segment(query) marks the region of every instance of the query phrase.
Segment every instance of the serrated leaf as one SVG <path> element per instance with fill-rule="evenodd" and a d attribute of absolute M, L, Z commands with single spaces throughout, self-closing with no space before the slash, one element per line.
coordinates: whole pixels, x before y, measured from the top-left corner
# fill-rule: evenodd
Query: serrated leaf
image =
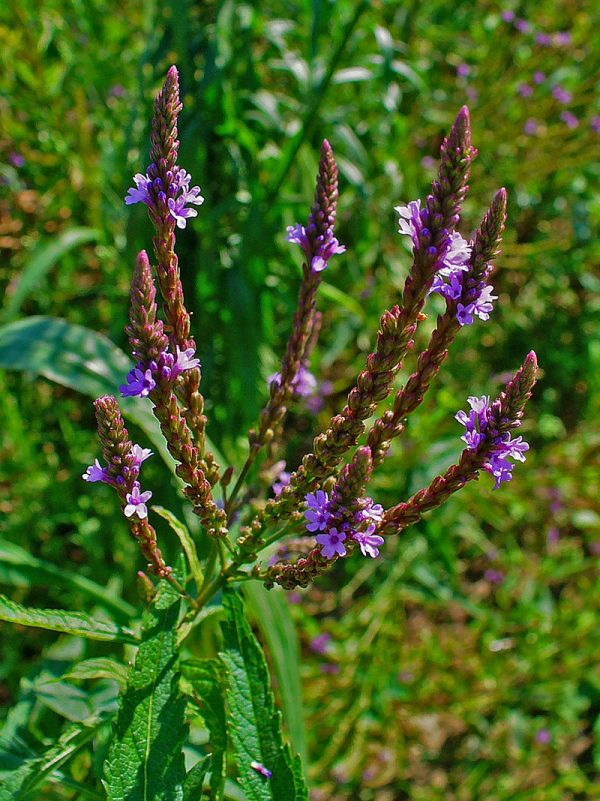
<path fill-rule="evenodd" d="M 18 582 L 18 577 L 27 578 L 42 583 L 52 580 L 53 584 L 60 584 L 67 587 L 73 587 L 82 592 L 97 603 L 113 613 L 116 618 L 123 620 L 129 620 L 135 616 L 137 610 L 133 606 L 93 581 L 70 571 L 62 567 L 58 567 L 37 558 L 16 544 L 6 541 L 0 541 L 0 580 L 22 586 Z M 16 574 L 10 574 L 11 567 L 16 570 Z M 28 582 L 25 586 L 31 586 Z"/>
<path fill-rule="evenodd" d="M 242 787 L 249 801 L 306 801 L 308 793 L 302 774 L 300 758 L 292 755 L 290 747 L 283 740 L 280 714 L 276 709 L 270 685 L 266 662 L 261 648 L 245 618 L 241 598 L 235 590 L 228 588 L 223 592 L 223 602 L 226 618 L 223 624 L 224 650 L 220 655 L 227 673 L 226 697 L 228 708 L 229 731 L 238 761 L 237 765 Z M 252 763 L 258 763 L 272 772 L 268 780 L 252 767 Z"/>
<path fill-rule="evenodd" d="M 196 547 L 188 529 L 174 514 L 167 509 L 161 506 L 153 505 L 152 510 L 168 522 L 169 525 L 177 536 L 184 551 L 189 565 L 191 574 L 195 582 L 198 589 L 202 586 L 203 580 L 203 575 L 197 553 Z"/>
<path fill-rule="evenodd" d="M 105 775 L 103 782 L 109 801 L 182 801 L 185 771 L 182 747 L 186 732 L 184 716 L 186 702 L 178 687 L 176 632 L 180 603 L 179 597 L 168 583 L 162 582 L 154 602 L 142 617 L 142 640 L 133 666 L 128 675 L 127 688 L 120 701 L 118 716 L 104 769 Z"/>
<path fill-rule="evenodd" d="M 191 684 L 200 706 L 200 712 L 209 732 L 209 741 L 212 753 L 210 787 L 215 801 L 222 800 L 226 766 L 225 759 L 227 744 L 227 737 L 225 711 L 222 682 L 222 666 L 219 660 L 189 660 L 181 665 L 182 674 Z"/>
<path fill-rule="evenodd" d="M 193 767 L 186 775 L 184 782 L 184 789 L 183 801 L 200 801 L 202 793 L 203 784 L 207 773 L 211 768 L 211 755 L 207 755 L 197 763 Z"/>
<path fill-rule="evenodd" d="M 99 727 L 107 720 L 106 716 L 97 716 L 79 724 L 73 724 L 66 729 L 57 741 L 47 748 L 41 755 L 37 755 L 23 762 L 18 769 L 10 773 L 4 780 L 0 789 L 0 801 L 20 801 L 31 794 L 38 787 L 58 768 L 74 755 L 77 751 L 94 737 Z"/>
<path fill-rule="evenodd" d="M 41 609 L 24 607 L 0 594 L 0 619 L 17 624 L 34 627 L 81 636 L 89 639 L 105 641 L 117 641 L 129 643 L 137 643 L 137 638 L 133 632 L 110 621 L 97 620 L 83 613 L 73 612 L 57 609 Z"/>
<path fill-rule="evenodd" d="M 295 625 L 291 617 L 285 592 L 276 590 L 268 591 L 258 582 L 245 582 L 243 591 L 252 619 L 259 628 L 269 653 L 276 677 L 284 715 L 284 720 L 291 739 L 292 746 L 305 761 L 306 751 L 304 728 L 304 706 L 302 696 L 302 688 L 299 670 L 300 660 L 300 652 Z"/>

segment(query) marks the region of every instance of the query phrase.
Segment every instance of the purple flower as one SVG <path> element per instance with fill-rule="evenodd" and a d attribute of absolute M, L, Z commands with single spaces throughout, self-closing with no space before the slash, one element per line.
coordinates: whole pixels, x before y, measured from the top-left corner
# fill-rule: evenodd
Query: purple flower
<path fill-rule="evenodd" d="M 139 519 L 147 519 L 148 513 L 146 502 L 153 496 L 151 491 L 140 492 L 140 484 L 136 481 L 133 486 L 132 492 L 126 494 L 127 505 L 124 508 L 124 515 L 130 519 L 133 515 L 137 515 Z"/>
<path fill-rule="evenodd" d="M 457 232 L 453 232 L 449 244 L 448 248 L 443 258 L 443 267 L 438 272 L 443 275 L 450 275 L 453 271 L 457 269 L 461 271 L 468 269 L 468 263 L 471 253 L 471 245 Z M 443 270 L 448 270 L 447 274 Z"/>
<path fill-rule="evenodd" d="M 365 521 L 368 521 L 374 523 L 379 523 L 383 520 L 384 510 L 382 504 L 375 504 L 372 498 L 367 498 L 365 505 L 362 509 L 357 512 L 355 518 L 358 523 Z"/>
<path fill-rule="evenodd" d="M 535 71 L 533 75 L 533 79 L 534 83 L 538 84 L 538 85 L 543 83 L 546 79 L 546 74 L 542 71 L 537 70 L 539 71 Z"/>
<path fill-rule="evenodd" d="M 346 247 L 340 244 L 336 237 L 333 235 L 332 230 L 328 230 L 327 235 L 323 235 L 317 236 L 316 247 L 310 240 L 307 234 L 305 227 L 300 224 L 293 226 L 288 226 L 286 240 L 292 243 L 297 244 L 301 247 L 311 268 L 315 272 L 321 272 L 326 268 L 329 260 L 333 255 L 337 255 L 346 252 Z M 313 255 L 313 250 L 317 251 Z"/>
<path fill-rule="evenodd" d="M 295 393 L 301 397 L 307 398 L 315 395 L 317 388 L 317 381 L 314 375 L 303 365 L 301 365 L 296 375 L 292 384 Z"/>
<path fill-rule="evenodd" d="M 138 465 L 139 465 L 154 454 L 150 449 L 145 449 L 138 445 L 134 444 L 131 452 L 134 456 Z"/>
<path fill-rule="evenodd" d="M 474 318 L 473 314 L 474 310 L 474 304 L 469 304 L 466 306 L 461 303 L 457 303 L 457 309 L 456 318 L 461 326 L 473 324 Z"/>
<path fill-rule="evenodd" d="M 490 568 L 485 571 L 484 576 L 485 580 L 492 584 L 498 585 L 502 583 L 504 579 L 504 573 L 496 569 Z"/>
<path fill-rule="evenodd" d="M 250 766 L 254 770 L 268 780 L 272 775 L 272 771 L 267 768 L 262 764 L 256 761 L 251 761 Z"/>
<path fill-rule="evenodd" d="M 435 168 L 437 164 L 436 160 L 432 157 L 426 154 L 421 160 L 421 166 L 425 169 L 431 169 Z"/>
<path fill-rule="evenodd" d="M 533 89 L 529 84 L 525 83 L 520 83 L 517 90 L 520 95 L 524 98 L 530 98 L 533 94 Z"/>
<path fill-rule="evenodd" d="M 300 397 L 307 398 L 314 396 L 317 389 L 317 381 L 314 375 L 303 365 L 301 365 L 291 384 L 294 393 Z M 267 377 L 267 382 L 269 386 L 275 380 L 279 385 L 281 382 L 281 372 L 276 372 Z"/>
<path fill-rule="evenodd" d="M 473 303 L 473 313 L 483 321 L 487 321 L 491 312 L 493 309 L 493 301 L 497 300 L 497 296 L 492 295 L 493 287 L 487 284 Z"/>
<path fill-rule="evenodd" d="M 187 207 L 187 204 L 200 205 L 204 202 L 204 198 L 200 195 L 200 186 L 193 186 L 190 190 L 191 175 L 177 165 L 172 173 L 168 172 L 167 177 L 170 181 L 170 186 L 164 187 L 158 177 L 153 184 L 149 174 L 153 166 L 152 164 L 145 175 L 138 173 L 134 177 L 135 188 L 130 188 L 124 201 L 128 205 L 140 202 L 152 207 L 155 202 L 152 193 L 157 193 L 159 198 L 166 199 L 169 214 L 175 219 L 178 227 L 182 229 L 186 227 L 187 219 L 197 216 L 197 211 Z"/>
<path fill-rule="evenodd" d="M 126 377 L 127 384 L 119 386 L 122 397 L 132 397 L 136 396 L 143 397 L 147 397 L 151 391 L 155 388 L 156 383 L 152 375 L 151 369 L 144 370 L 142 364 L 139 364 L 129 372 Z"/>
<path fill-rule="evenodd" d="M 526 135 L 535 135 L 538 129 L 538 125 L 537 121 L 533 118 L 529 118 L 524 125 L 523 130 Z"/>
<path fill-rule="evenodd" d="M 549 46 L 552 41 L 552 37 L 548 34 L 544 32 L 540 32 L 535 35 L 535 39 L 536 43 L 542 46 Z"/>
<path fill-rule="evenodd" d="M 572 93 L 566 90 L 560 85 L 557 84 L 552 87 L 552 94 L 555 99 L 564 105 L 572 101 Z"/>
<path fill-rule="evenodd" d="M 343 531 L 338 531 L 335 527 L 331 527 L 327 531 L 317 535 L 316 540 L 322 547 L 321 552 L 324 557 L 331 560 L 335 555 L 346 556 L 346 549 L 343 544 L 346 538 L 346 533 Z"/>
<path fill-rule="evenodd" d="M 291 473 L 284 471 L 279 473 L 277 480 L 272 484 L 272 489 L 276 497 L 281 493 L 284 487 L 290 484 Z"/>
<path fill-rule="evenodd" d="M 328 509 L 329 496 L 323 490 L 317 490 L 316 493 L 310 493 L 305 496 L 305 500 L 308 508 L 305 514 L 307 531 L 312 532 L 324 530 L 327 526 L 330 516 Z"/>
<path fill-rule="evenodd" d="M 554 40 L 556 44 L 560 46 L 564 46 L 569 44 L 571 40 L 571 34 L 567 30 L 562 32 L 557 32 L 554 36 Z"/>
<path fill-rule="evenodd" d="M 553 526 L 548 529 L 547 536 L 547 545 L 550 546 L 555 545 L 559 541 L 560 537 L 560 530 L 555 526 Z"/>
<path fill-rule="evenodd" d="M 130 188 L 125 199 L 125 204 L 129 205 L 141 202 L 149 206 L 153 204 L 149 193 L 149 189 L 151 182 L 149 178 L 145 175 L 138 173 L 133 178 L 135 184 L 135 188 Z"/>
<path fill-rule="evenodd" d="M 596 133 L 600 134 L 600 115 L 595 115 L 591 118 L 590 122 L 590 126 Z"/>
<path fill-rule="evenodd" d="M 20 154 L 15 152 L 11 152 L 8 156 L 8 160 L 10 164 L 17 168 L 23 167 L 25 163 L 25 158 Z"/>
<path fill-rule="evenodd" d="M 170 370 L 170 376 L 171 380 L 175 380 L 180 374 L 187 370 L 200 366 L 200 360 L 195 357 L 195 352 L 193 348 L 188 348 L 182 352 L 176 344 L 176 356 L 173 364 Z"/>
<path fill-rule="evenodd" d="M 502 10 L 501 17 L 503 21 L 508 23 L 512 22 L 515 18 L 515 15 L 513 11 L 508 9 L 503 11 Z"/>
<path fill-rule="evenodd" d="M 462 63 L 457 66 L 457 76 L 460 77 L 466 77 L 469 75 L 470 71 L 470 67 L 467 63 Z"/>
<path fill-rule="evenodd" d="M 460 410 L 455 416 L 458 422 L 466 428 L 465 434 L 461 438 L 466 443 L 469 450 L 476 450 L 487 437 L 491 438 L 491 448 L 488 461 L 484 465 L 484 469 L 492 475 L 496 481 L 494 489 L 498 488 L 502 482 L 511 480 L 514 466 L 507 458 L 511 458 L 521 462 L 525 461 L 525 454 L 529 449 L 528 443 L 524 442 L 521 436 L 511 440 L 509 433 L 498 437 L 493 430 L 489 430 L 489 420 L 491 412 L 488 396 L 482 396 L 478 398 L 469 396 L 468 401 L 472 411 L 468 414 Z"/>
<path fill-rule="evenodd" d="M 384 541 L 384 538 L 378 535 L 374 534 L 376 528 L 375 524 L 370 524 L 364 532 L 354 532 L 351 537 L 359 544 L 361 552 L 364 556 L 368 556 L 375 558 L 379 556 L 379 546 L 383 545 Z"/>
<path fill-rule="evenodd" d="M 526 20 L 520 19 L 516 19 L 514 23 L 515 28 L 521 33 L 528 33 L 531 29 L 530 23 Z"/>
<path fill-rule="evenodd" d="M 399 206 L 395 207 L 395 211 L 399 214 L 399 233 L 411 237 L 415 247 L 419 246 L 419 235 L 423 228 L 420 212 L 421 208 L 421 199 L 415 201 L 411 201 L 405 206 Z"/>
<path fill-rule="evenodd" d="M 578 127 L 579 123 L 578 118 L 571 112 L 565 109 L 560 115 L 561 120 L 566 124 L 569 129 L 574 129 Z"/>
<path fill-rule="evenodd" d="M 542 745 L 549 744 L 551 740 L 551 734 L 548 729 L 542 728 L 537 731 L 535 737 L 536 742 Z"/>
<path fill-rule="evenodd" d="M 107 475 L 106 468 L 102 468 L 98 459 L 95 459 L 94 464 L 86 468 L 86 472 L 82 476 L 83 480 L 91 483 L 98 482 L 112 483 L 112 479 Z"/>
<path fill-rule="evenodd" d="M 315 637 L 310 641 L 309 645 L 310 649 L 314 652 L 322 655 L 326 653 L 328 644 L 331 639 L 331 635 L 327 632 L 323 632 L 323 633 Z"/>

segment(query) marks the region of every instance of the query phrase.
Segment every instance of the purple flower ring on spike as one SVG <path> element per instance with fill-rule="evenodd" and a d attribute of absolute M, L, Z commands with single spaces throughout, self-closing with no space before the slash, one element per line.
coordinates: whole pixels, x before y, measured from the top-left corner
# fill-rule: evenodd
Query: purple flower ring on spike
<path fill-rule="evenodd" d="M 351 537 L 359 544 L 361 552 L 365 556 L 370 556 L 371 558 L 375 558 L 379 556 L 379 548 L 384 542 L 384 538 L 378 535 L 374 534 L 376 528 L 375 524 L 370 524 L 364 532 L 354 532 Z"/>
<path fill-rule="evenodd" d="M 288 226 L 286 240 L 300 246 L 304 253 L 312 271 L 317 272 L 323 271 L 327 266 L 329 259 L 333 256 L 346 252 L 346 247 L 340 244 L 336 237 L 329 230 L 325 236 L 321 235 L 316 238 L 316 242 L 312 242 L 307 234 L 305 227 L 300 224 L 293 226 Z"/>
<path fill-rule="evenodd" d="M 125 516 L 129 518 L 136 514 L 139 519 L 147 519 L 148 513 L 146 503 L 153 496 L 151 491 L 140 492 L 140 485 L 136 480 L 131 493 L 127 493 L 126 497 L 127 503 L 123 511 Z"/>
<path fill-rule="evenodd" d="M 493 436 L 490 456 L 483 468 L 496 479 L 494 489 L 498 489 L 501 483 L 511 480 L 514 466 L 507 458 L 511 458 L 517 461 L 524 462 L 526 458 L 524 454 L 529 450 L 529 446 L 521 436 L 511 440 L 509 433 L 499 437 L 489 430 L 489 421 L 492 411 L 488 396 L 475 397 L 471 396 L 468 400 L 471 410 L 469 414 L 460 410 L 455 416 L 458 422 L 466 428 L 465 434 L 460 438 L 466 443 L 468 450 L 476 450 L 487 436 Z"/>
<path fill-rule="evenodd" d="M 139 364 L 129 372 L 126 377 L 127 384 L 119 386 L 120 393 L 122 397 L 147 397 L 151 391 L 155 388 L 156 383 L 149 368 L 144 371 L 143 365 Z"/>
<path fill-rule="evenodd" d="M 346 533 L 333 527 L 324 532 L 316 536 L 316 540 L 322 547 L 321 552 L 324 557 L 328 559 L 332 559 L 337 555 L 342 556 L 346 556 L 346 549 L 343 543 L 346 538 Z"/>
<path fill-rule="evenodd" d="M 310 493 L 305 496 L 305 500 L 308 508 L 305 512 L 306 524 L 307 531 L 312 532 L 324 530 L 327 526 L 330 516 L 328 509 L 329 496 L 323 490 L 317 490 L 316 493 Z"/>

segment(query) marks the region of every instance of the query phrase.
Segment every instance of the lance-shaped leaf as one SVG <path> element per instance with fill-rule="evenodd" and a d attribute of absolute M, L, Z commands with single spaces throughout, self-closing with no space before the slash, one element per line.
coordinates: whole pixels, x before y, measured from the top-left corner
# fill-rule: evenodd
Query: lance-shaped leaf
<path fill-rule="evenodd" d="M 118 641 L 136 644 L 137 640 L 133 632 L 110 621 L 94 619 L 83 613 L 73 612 L 57 609 L 41 609 L 24 607 L 0 594 L 0 619 L 17 624 L 34 627 L 81 636 L 89 639 L 107 641 Z"/>
<path fill-rule="evenodd" d="M 134 664 L 129 673 L 126 691 L 120 700 L 119 710 L 106 764 L 104 783 L 108 801 L 182 801 L 185 771 L 182 747 L 186 732 L 184 720 L 185 698 L 179 693 L 176 642 L 176 628 L 180 604 L 178 596 L 169 584 L 162 582 L 154 602 L 142 617 L 142 640 Z"/>
<path fill-rule="evenodd" d="M 224 650 L 220 655 L 226 669 L 227 681 L 226 697 L 229 715 L 229 730 L 237 758 L 237 766 L 242 787 L 249 801 L 306 801 L 308 793 L 302 774 L 300 758 L 292 755 L 289 745 L 283 741 L 280 713 L 276 709 L 270 686 L 268 671 L 263 652 L 245 618 L 241 598 L 233 589 L 226 589 L 222 595 L 226 618 L 223 624 Z M 261 767 L 271 772 L 270 779 L 260 772 Z"/>
<path fill-rule="evenodd" d="M 214 801 L 222 799 L 225 778 L 227 739 L 224 698 L 223 697 L 222 676 L 223 672 L 221 663 L 217 660 L 205 659 L 207 660 L 189 660 L 182 664 L 182 674 L 191 684 L 196 701 L 199 706 L 201 715 L 209 731 L 209 742 L 212 753 L 210 785 Z"/>

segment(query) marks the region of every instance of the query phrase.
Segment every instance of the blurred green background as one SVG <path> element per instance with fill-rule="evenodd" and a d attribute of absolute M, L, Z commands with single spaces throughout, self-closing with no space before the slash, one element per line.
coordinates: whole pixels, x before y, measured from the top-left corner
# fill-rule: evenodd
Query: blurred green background
<path fill-rule="evenodd" d="M 146 168 L 151 102 L 169 64 L 176 63 L 182 80 L 181 163 L 201 186 L 206 204 L 177 241 L 182 275 L 203 369 L 210 437 L 227 462 L 240 463 L 247 427 L 254 422 L 287 337 L 299 282 L 299 250 L 284 241 L 285 225 L 305 220 L 312 197 L 320 140 L 329 138 L 340 168 L 338 237 L 349 249 L 330 263 L 320 297 L 324 327 L 310 367 L 323 386 L 323 407 L 316 413 L 300 406 L 291 413 L 288 465 L 294 467 L 318 431 L 339 408 L 374 339 L 380 313 L 397 301 L 410 261 L 392 206 L 426 195 L 444 134 L 462 103 L 471 107 L 474 144 L 479 148 L 460 230 L 469 236 L 500 185 L 509 192 L 509 222 L 493 284 L 500 298 L 490 321 L 464 328 L 443 372 L 373 485 L 375 500 L 388 505 L 405 498 L 455 459 L 462 443 L 454 415 L 470 394 L 493 394 L 533 347 L 543 370 L 522 431 L 533 448 L 511 483 L 493 494 L 487 475 L 388 546 L 381 560 L 343 563 L 310 590 L 289 598 L 303 651 L 301 672 L 313 800 L 542 801 L 600 798 L 595 778 L 600 764 L 599 591 L 595 566 L 600 550 L 600 196 L 600 10 L 595 2 L 377 2 L 133 2 L 129 0 L 10 0 L 0 8 L 0 325 L 46 314 L 98 330 L 124 349 L 128 290 L 134 253 L 152 243 L 145 209 L 122 204 L 133 174 Z M 83 485 L 80 475 L 98 453 L 91 399 L 44 377 L 53 367 L 19 357 L 1 329 L 0 352 L 0 371 L 0 589 L 22 604 L 90 608 L 84 589 L 43 567 L 64 566 L 138 605 L 132 566 L 143 567 L 109 489 Z M 0 715 L 9 709 L 52 660 L 51 635 L 1 624 Z M 98 798 L 82 788 L 94 757 L 81 753 L 64 782 L 51 783 L 40 798 Z M 157 502 L 183 514 L 181 500 L 165 466 L 154 458 L 144 474 Z M 66 714 L 37 696 L 27 714 L 30 742 L 41 740 Z M 158 525 L 168 555 L 176 551 L 172 534 Z M 134 440 L 147 445 L 144 433 L 133 423 Z"/>

